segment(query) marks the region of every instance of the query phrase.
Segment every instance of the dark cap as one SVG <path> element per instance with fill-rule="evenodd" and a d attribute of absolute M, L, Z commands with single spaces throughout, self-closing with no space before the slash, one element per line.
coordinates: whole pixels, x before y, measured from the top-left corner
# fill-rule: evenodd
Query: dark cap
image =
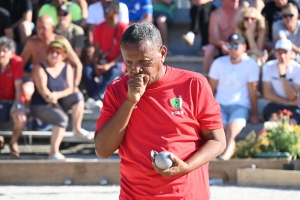
<path fill-rule="evenodd" d="M 65 4 L 62 4 L 60 7 L 59 5 L 58 12 L 60 11 L 64 12 L 68 14 L 70 14 L 70 10 L 69 5 Z"/>
<path fill-rule="evenodd" d="M 228 42 L 233 42 L 237 44 L 244 44 L 246 43 L 245 39 L 243 35 L 234 33 L 235 34 L 230 35 L 227 41 Z"/>

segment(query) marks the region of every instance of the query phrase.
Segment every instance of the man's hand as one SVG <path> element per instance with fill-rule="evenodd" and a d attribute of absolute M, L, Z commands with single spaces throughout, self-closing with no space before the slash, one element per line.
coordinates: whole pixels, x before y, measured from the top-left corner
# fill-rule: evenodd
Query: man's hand
<path fill-rule="evenodd" d="M 170 154 L 170 157 L 173 162 L 173 164 L 171 168 L 164 170 L 157 168 L 155 164 L 152 161 L 152 164 L 156 172 L 157 172 L 163 176 L 165 177 L 169 177 L 178 175 L 182 175 L 188 173 L 189 171 L 189 165 L 185 162 L 183 161 L 173 154 Z"/>
<path fill-rule="evenodd" d="M 278 63 L 277 66 L 279 74 L 280 75 L 284 75 L 286 72 L 286 64 L 284 63 Z"/>
<path fill-rule="evenodd" d="M 106 73 L 111 67 L 108 63 L 106 64 L 101 65 L 97 64 L 96 67 L 98 71 L 99 75 Z"/>
<path fill-rule="evenodd" d="M 251 115 L 249 119 L 249 122 L 254 125 L 259 123 L 259 119 L 257 115 Z"/>
<path fill-rule="evenodd" d="M 147 84 L 149 81 L 149 76 L 145 74 L 138 74 L 131 77 L 128 82 L 128 86 L 127 99 L 132 102 L 135 103 L 137 103 L 140 99 L 141 97 L 144 93 L 146 89 Z"/>

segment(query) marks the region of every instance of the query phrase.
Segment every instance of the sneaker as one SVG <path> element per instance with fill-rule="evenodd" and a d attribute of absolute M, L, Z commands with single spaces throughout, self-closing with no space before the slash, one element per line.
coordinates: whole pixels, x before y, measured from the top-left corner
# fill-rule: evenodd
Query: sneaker
<path fill-rule="evenodd" d="M 103 102 L 100 100 L 99 100 L 95 102 L 95 107 L 99 107 L 100 111 L 101 110 L 103 106 Z"/>
<path fill-rule="evenodd" d="M 85 108 L 89 110 L 93 110 L 94 106 L 95 108 L 95 103 L 96 103 L 94 99 L 92 98 L 88 98 L 88 99 L 85 103 Z"/>
<path fill-rule="evenodd" d="M 183 39 L 189 46 L 193 46 L 194 44 L 194 40 L 195 36 L 194 33 L 190 32 L 188 32 L 188 33 L 183 35 L 182 37 Z"/>
<path fill-rule="evenodd" d="M 81 128 L 77 134 L 73 133 L 74 136 L 79 137 L 84 139 L 93 140 L 94 138 L 94 133 L 92 132 L 90 132 L 82 128 Z"/>
<path fill-rule="evenodd" d="M 53 125 L 46 123 L 41 123 L 43 122 L 39 123 L 39 121 L 36 127 L 36 130 L 39 131 L 51 131 L 53 127 Z"/>
<path fill-rule="evenodd" d="M 25 128 L 26 131 L 30 131 L 35 130 L 38 125 L 38 123 L 36 119 L 35 118 L 31 118 L 27 120 Z"/>

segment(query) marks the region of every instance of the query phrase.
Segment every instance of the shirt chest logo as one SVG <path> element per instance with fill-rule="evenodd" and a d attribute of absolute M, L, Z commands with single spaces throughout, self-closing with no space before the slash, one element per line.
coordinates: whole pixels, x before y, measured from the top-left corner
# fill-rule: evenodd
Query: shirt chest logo
<path fill-rule="evenodd" d="M 171 112 L 171 114 L 175 116 L 179 115 L 183 115 L 184 113 L 184 111 L 179 110 L 182 106 L 182 98 L 174 98 L 170 99 L 170 102 L 173 108 L 177 110 Z"/>

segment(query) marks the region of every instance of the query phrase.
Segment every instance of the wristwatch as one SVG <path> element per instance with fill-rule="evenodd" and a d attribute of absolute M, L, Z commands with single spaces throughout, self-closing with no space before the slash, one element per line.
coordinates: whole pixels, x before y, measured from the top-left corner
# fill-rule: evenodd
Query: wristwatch
<path fill-rule="evenodd" d="M 285 78 L 286 76 L 286 74 L 282 74 L 284 75 L 280 75 L 280 78 Z"/>
<path fill-rule="evenodd" d="M 17 109 L 22 109 L 22 104 L 18 104 L 16 105 Z"/>

